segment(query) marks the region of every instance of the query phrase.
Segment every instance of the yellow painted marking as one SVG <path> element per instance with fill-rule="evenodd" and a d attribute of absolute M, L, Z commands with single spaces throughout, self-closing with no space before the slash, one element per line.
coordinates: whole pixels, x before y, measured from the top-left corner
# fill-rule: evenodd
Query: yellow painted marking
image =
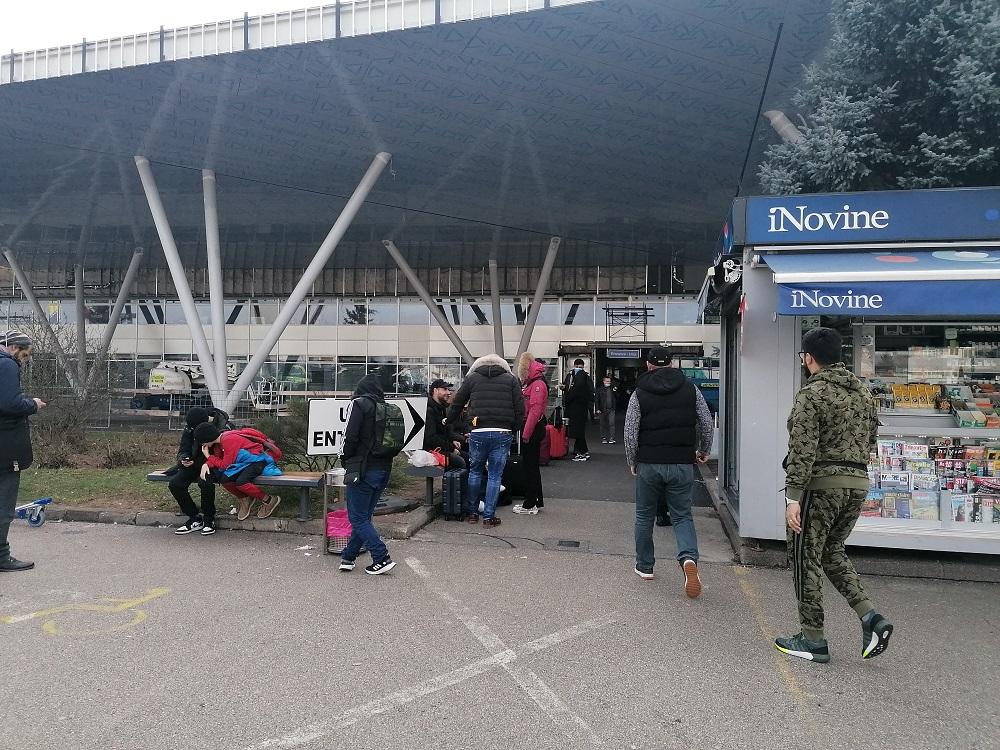
<path fill-rule="evenodd" d="M 739 566 L 734 566 L 732 568 L 762 634 L 772 645 L 776 636 L 767 623 L 758 592 L 749 577 L 749 569 Z M 776 668 L 786 685 L 789 692 L 798 703 L 804 704 L 806 697 L 786 659 L 780 656 L 777 649 L 773 649 L 772 652 Z"/>
<path fill-rule="evenodd" d="M 43 632 L 52 635 L 110 633 L 126 629 L 139 624 L 147 619 L 148 615 L 144 610 L 136 609 L 140 606 L 169 593 L 171 589 L 164 587 L 156 587 L 148 591 L 142 596 L 132 599 L 105 598 L 98 600 L 107 604 L 94 603 L 96 604 L 72 603 L 33 612 L 26 615 L 13 616 L 9 615 L 0 616 L 0 624 L 14 624 L 30 620 L 44 620 L 42 627 Z M 133 616 L 129 621 L 114 627 L 83 631 L 68 631 L 60 628 L 56 621 L 55 617 L 61 614 L 81 612 L 113 615 L 133 611 Z"/>

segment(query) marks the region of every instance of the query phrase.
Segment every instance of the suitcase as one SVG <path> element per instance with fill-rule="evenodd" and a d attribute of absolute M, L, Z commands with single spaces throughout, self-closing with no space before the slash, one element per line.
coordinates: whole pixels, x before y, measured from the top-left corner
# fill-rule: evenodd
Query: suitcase
<path fill-rule="evenodd" d="M 525 489 L 522 460 L 520 445 L 520 433 L 518 433 L 512 445 L 504 470 L 501 483 L 505 487 L 505 491 L 500 494 L 497 507 L 511 505 L 514 497 L 524 497 Z"/>
<path fill-rule="evenodd" d="M 547 425 L 539 426 L 539 429 L 545 428 L 545 430 L 540 444 L 539 453 L 539 466 L 545 466 L 549 465 L 551 458 L 551 442 L 548 430 Z"/>
<path fill-rule="evenodd" d="M 458 469 L 444 472 L 442 483 L 442 512 L 446 521 L 460 521 L 463 513 L 462 498 L 462 480 L 466 470 Z"/>
<path fill-rule="evenodd" d="M 566 458 L 568 451 L 567 429 L 564 423 L 559 427 L 550 424 L 546 426 L 546 431 L 549 442 L 549 453 L 551 460 Z"/>

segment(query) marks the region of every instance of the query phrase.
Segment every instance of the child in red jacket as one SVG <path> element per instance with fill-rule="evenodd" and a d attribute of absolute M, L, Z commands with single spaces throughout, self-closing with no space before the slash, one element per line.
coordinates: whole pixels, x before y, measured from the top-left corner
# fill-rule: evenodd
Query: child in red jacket
<path fill-rule="evenodd" d="M 201 471 L 202 480 L 210 475 L 239 500 L 237 518 L 242 521 L 249 517 L 252 503 L 261 502 L 256 515 L 260 520 L 269 517 L 280 502 L 280 496 L 267 494 L 254 483 L 255 479 L 265 473 L 269 466 L 274 466 L 274 459 L 268 455 L 263 440 L 245 436 L 239 429 L 221 432 L 213 423 L 204 423 L 195 428 L 195 440 L 200 443 L 206 459 Z M 260 435 L 266 441 L 266 436 Z"/>

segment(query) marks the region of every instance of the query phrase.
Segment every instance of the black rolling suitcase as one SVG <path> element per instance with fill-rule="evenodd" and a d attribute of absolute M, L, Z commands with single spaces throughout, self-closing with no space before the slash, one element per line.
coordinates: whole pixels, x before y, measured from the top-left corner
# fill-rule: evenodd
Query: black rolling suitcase
<path fill-rule="evenodd" d="M 502 481 L 505 491 L 501 493 L 498 502 L 498 506 L 504 506 L 511 505 L 514 497 L 523 498 L 525 494 L 525 486 L 521 450 L 521 439 L 519 431 L 511 445 L 511 451 L 504 469 Z"/>
<path fill-rule="evenodd" d="M 445 520 L 454 521 L 462 520 L 462 481 L 465 470 L 458 469 L 445 472 L 442 479 L 443 513 Z"/>

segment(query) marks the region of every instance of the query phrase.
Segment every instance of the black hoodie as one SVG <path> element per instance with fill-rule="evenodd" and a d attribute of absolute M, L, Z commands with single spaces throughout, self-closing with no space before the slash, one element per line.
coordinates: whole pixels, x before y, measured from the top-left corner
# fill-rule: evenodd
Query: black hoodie
<path fill-rule="evenodd" d="M 695 461 L 698 436 L 697 394 L 694 386 L 681 370 L 671 367 L 661 367 L 642 374 L 638 379 L 636 391 L 640 408 L 637 460 L 642 463 L 665 464 L 691 464 Z"/>
<path fill-rule="evenodd" d="M 23 470 L 29 467 L 33 461 L 28 416 L 37 413 L 37 406 L 34 400 L 24 395 L 21 389 L 20 378 L 21 370 L 20 363 L 5 351 L 0 351 L 0 472 L 6 472 Z"/>
<path fill-rule="evenodd" d="M 363 377 L 354 391 L 347 425 L 345 429 L 344 442 L 341 457 L 341 463 L 348 472 L 362 474 L 369 469 L 390 469 L 393 462 L 393 458 L 377 457 L 370 455 L 375 441 L 376 404 L 385 402 L 383 389 L 377 375 L 370 374 Z"/>

